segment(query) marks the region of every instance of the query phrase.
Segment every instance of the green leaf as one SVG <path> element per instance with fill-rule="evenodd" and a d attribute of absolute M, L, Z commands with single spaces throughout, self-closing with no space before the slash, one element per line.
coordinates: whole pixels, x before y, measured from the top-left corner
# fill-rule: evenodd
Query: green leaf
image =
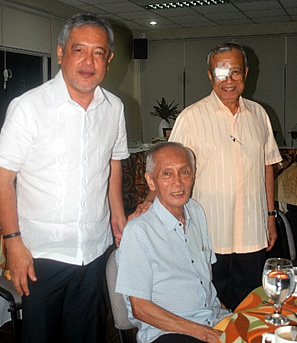
<path fill-rule="evenodd" d="M 180 104 L 174 104 L 174 99 L 169 105 L 163 96 L 161 100 L 161 101 L 156 100 L 158 105 L 153 106 L 154 111 L 149 113 L 152 115 L 158 117 L 165 120 L 165 121 L 169 123 L 169 119 L 175 120 L 180 112 L 178 109 L 178 105 Z"/>

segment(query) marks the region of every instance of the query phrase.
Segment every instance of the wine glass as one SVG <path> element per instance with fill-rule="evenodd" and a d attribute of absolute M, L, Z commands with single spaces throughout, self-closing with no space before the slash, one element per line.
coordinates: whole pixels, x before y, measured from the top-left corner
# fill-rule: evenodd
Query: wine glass
<path fill-rule="evenodd" d="M 273 301 L 274 305 L 274 314 L 265 317 L 265 321 L 271 324 L 276 325 L 284 325 L 288 324 L 290 320 L 285 316 L 281 314 L 282 304 L 293 292 L 295 287 L 294 274 L 292 262 L 286 259 L 282 258 L 271 258 L 266 260 L 263 271 L 262 281 L 264 289 L 269 298 Z"/>

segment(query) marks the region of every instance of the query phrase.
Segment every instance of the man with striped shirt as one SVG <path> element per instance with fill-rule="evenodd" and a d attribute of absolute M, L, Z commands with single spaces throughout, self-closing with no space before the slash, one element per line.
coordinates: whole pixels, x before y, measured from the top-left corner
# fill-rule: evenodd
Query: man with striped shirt
<path fill-rule="evenodd" d="M 180 142 L 194 150 L 197 158 L 197 170 L 193 198 L 200 202 L 206 211 L 207 222 L 217 258 L 217 263 L 213 265 L 214 281 L 220 300 L 233 310 L 250 291 L 261 284 L 261 278 L 267 250 L 272 248 L 277 237 L 275 226 L 274 189 L 274 180 L 272 164 L 279 162 L 281 158 L 273 134 L 269 118 L 263 107 L 256 103 L 241 97 L 244 88 L 248 70 L 246 55 L 242 47 L 235 43 L 221 43 L 208 53 L 208 75 L 214 89 L 209 96 L 186 108 L 176 122 L 169 140 Z"/>

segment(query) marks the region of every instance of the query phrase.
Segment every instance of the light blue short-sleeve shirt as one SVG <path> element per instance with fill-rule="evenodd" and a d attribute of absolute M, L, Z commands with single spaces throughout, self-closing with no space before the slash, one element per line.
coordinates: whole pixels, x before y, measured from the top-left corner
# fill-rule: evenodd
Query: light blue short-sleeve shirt
<path fill-rule="evenodd" d="M 204 212 L 201 206 L 192 199 L 184 206 L 187 229 L 183 230 L 183 224 L 176 219 L 156 198 L 153 204 L 147 212 L 129 221 L 124 231 L 120 247 L 117 252 L 118 274 L 116 291 L 123 294 L 129 311 L 129 318 L 133 325 L 138 326 L 138 342 L 145 343 L 151 342 L 166 332 L 135 319 L 132 314 L 129 296 L 133 296 L 151 301 L 161 307 L 177 315 L 204 325 L 212 326 L 228 314 L 227 310 L 222 310 L 214 287 L 212 283 L 211 263 L 216 261 L 215 256 L 208 233 Z"/>

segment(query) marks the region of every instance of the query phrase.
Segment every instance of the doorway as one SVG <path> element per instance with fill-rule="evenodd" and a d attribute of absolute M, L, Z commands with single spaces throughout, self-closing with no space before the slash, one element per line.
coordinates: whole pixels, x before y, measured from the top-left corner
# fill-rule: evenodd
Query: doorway
<path fill-rule="evenodd" d="M 50 57 L 41 55 L 30 54 L 29 52 L 15 51 L 2 51 L 0 53 L 0 130 L 2 127 L 8 106 L 12 99 L 23 94 L 25 92 L 40 85 L 45 81 L 49 79 L 51 74 L 50 67 L 51 64 Z M 7 80 L 5 83 L 4 71 L 6 69 Z"/>

